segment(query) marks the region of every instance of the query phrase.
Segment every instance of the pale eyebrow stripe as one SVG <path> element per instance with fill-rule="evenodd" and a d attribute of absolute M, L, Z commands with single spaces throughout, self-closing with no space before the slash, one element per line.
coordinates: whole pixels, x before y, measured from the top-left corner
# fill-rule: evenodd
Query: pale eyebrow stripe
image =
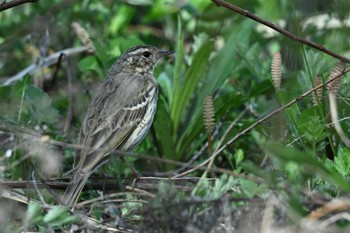
<path fill-rule="evenodd" d="M 131 51 L 130 51 L 127 53 L 132 55 L 133 54 L 141 53 L 147 51 L 149 51 L 149 49 L 145 48 L 142 49 L 138 48 L 136 49 L 135 49 Z"/>

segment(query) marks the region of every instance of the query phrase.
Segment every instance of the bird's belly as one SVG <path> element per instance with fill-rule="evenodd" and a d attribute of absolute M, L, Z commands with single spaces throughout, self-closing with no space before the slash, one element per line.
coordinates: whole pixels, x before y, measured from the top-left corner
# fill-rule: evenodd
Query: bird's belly
<path fill-rule="evenodd" d="M 124 144 L 122 150 L 126 151 L 131 150 L 136 146 L 143 140 L 151 126 L 153 121 L 154 116 L 156 111 L 157 103 L 157 98 L 154 98 L 149 105 L 147 109 L 143 118 L 137 126 L 126 142 Z"/>

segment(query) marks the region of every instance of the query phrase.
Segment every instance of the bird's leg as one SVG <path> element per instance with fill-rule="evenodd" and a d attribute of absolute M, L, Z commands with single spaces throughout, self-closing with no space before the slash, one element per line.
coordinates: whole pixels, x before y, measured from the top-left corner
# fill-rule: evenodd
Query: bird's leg
<path fill-rule="evenodd" d="M 134 176 L 134 178 L 132 183 L 132 187 L 134 190 L 137 181 L 140 179 L 141 175 L 131 164 L 129 164 L 123 156 L 121 156 L 121 160 L 129 167 L 132 172 Z"/>

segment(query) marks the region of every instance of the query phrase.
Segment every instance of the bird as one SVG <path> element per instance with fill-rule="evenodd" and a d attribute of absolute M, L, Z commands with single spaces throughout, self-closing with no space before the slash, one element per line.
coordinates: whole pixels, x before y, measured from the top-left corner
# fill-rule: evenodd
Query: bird
<path fill-rule="evenodd" d="M 63 205 L 70 206 L 76 205 L 79 195 L 86 183 L 90 175 L 98 168 L 109 160 L 110 155 L 114 150 L 129 151 L 135 148 L 145 137 L 153 121 L 157 106 L 158 92 L 158 85 L 153 74 L 154 67 L 161 58 L 173 54 L 175 51 L 167 50 L 162 50 L 150 45 L 139 45 L 129 49 L 118 58 L 109 70 L 105 79 L 99 87 L 97 88 L 89 106 L 84 120 L 81 126 L 78 141 L 79 148 L 75 150 L 73 173 L 72 177 L 64 193 L 61 201 Z"/>

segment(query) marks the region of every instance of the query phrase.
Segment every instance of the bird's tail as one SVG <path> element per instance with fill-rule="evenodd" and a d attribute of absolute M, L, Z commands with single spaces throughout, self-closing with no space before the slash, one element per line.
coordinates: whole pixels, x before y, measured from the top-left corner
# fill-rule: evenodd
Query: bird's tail
<path fill-rule="evenodd" d="M 75 205 L 78 199 L 80 193 L 85 185 L 90 174 L 87 173 L 83 174 L 82 174 L 78 171 L 76 171 L 70 181 L 70 182 L 65 191 L 62 198 L 62 204 L 69 206 L 71 206 Z"/>

